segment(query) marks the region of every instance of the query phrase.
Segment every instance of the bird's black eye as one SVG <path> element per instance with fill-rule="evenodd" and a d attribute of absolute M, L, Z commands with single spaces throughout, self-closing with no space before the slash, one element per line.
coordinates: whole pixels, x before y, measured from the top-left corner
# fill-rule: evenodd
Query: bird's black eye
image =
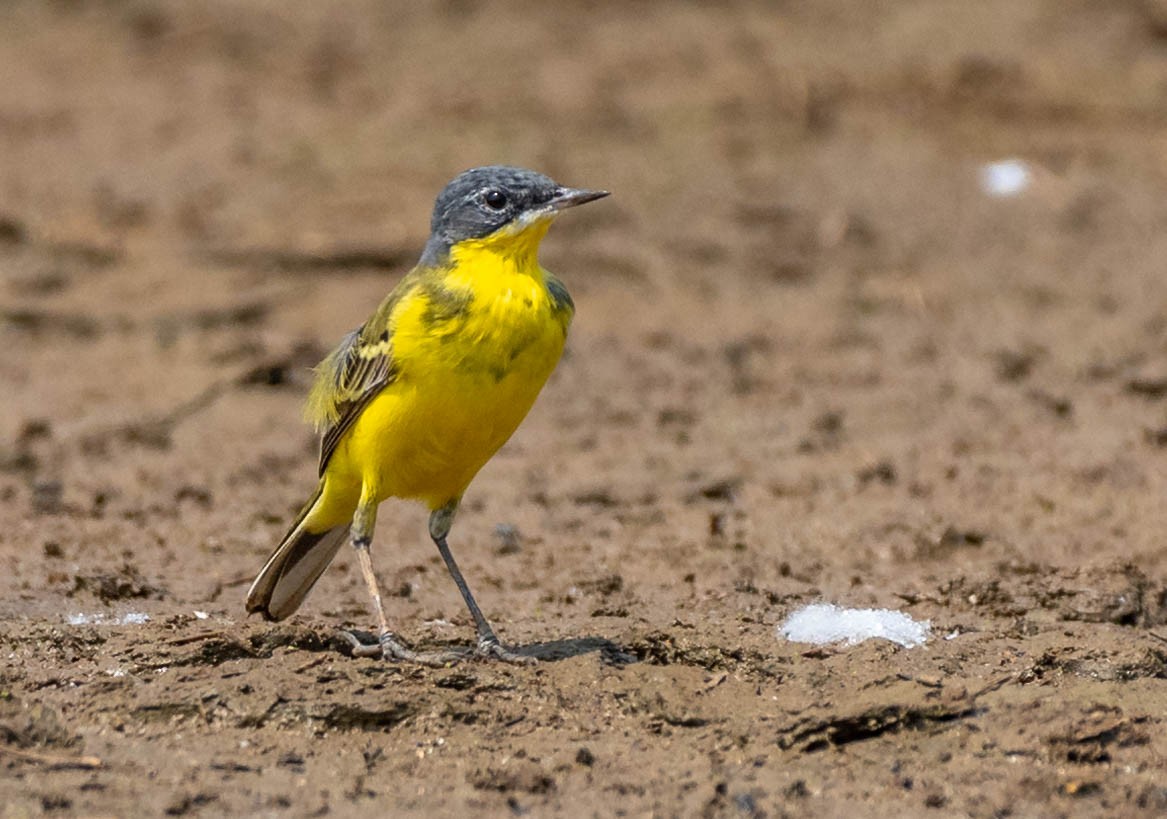
<path fill-rule="evenodd" d="M 507 197 L 503 192 L 496 189 L 490 189 L 483 196 L 483 200 L 488 207 L 495 210 L 501 210 L 505 208 L 507 204 Z"/>

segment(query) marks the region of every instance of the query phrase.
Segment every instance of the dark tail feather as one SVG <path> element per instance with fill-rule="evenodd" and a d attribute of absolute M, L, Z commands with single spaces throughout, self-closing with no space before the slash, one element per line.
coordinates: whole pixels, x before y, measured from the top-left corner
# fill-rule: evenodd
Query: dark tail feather
<path fill-rule="evenodd" d="M 313 508 L 321 498 L 323 481 L 315 494 L 302 510 L 296 521 L 260 571 L 248 592 L 246 608 L 249 613 L 259 612 L 267 620 L 282 620 L 295 612 L 346 540 L 350 528 L 348 524 L 318 533 L 307 531 L 304 526 Z"/>

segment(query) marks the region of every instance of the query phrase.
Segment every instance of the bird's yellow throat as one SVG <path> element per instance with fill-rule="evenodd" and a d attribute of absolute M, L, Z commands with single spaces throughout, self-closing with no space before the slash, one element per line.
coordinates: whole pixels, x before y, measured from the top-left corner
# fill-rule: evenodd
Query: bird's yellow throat
<path fill-rule="evenodd" d="M 458 268 L 471 271 L 475 277 L 495 266 L 508 268 L 521 275 L 543 275 L 537 260 L 539 246 L 555 217 L 549 214 L 537 218 L 528 223 L 514 223 L 482 238 L 463 240 L 450 248 L 450 260 Z"/>

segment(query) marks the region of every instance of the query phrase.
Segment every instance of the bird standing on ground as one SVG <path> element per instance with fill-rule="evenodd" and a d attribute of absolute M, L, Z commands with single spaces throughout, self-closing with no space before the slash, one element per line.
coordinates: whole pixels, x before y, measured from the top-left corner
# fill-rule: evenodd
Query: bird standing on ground
<path fill-rule="evenodd" d="M 608 192 L 566 188 L 538 172 L 502 166 L 487 166 L 466 171 L 451 181 L 436 199 L 429 240 L 417 266 L 401 280 L 366 323 L 348 335 L 319 366 L 305 414 L 322 432 L 318 487 L 251 586 L 245 607 L 275 621 L 294 613 L 347 538 L 352 543 L 378 619 L 379 643 L 366 647 L 350 634 L 355 653 L 438 664 L 462 656 L 455 653 L 421 653 L 406 647 L 389 628 L 369 553 L 379 504 L 388 497 L 422 500 L 430 508 L 429 531 L 477 626 L 477 654 L 519 663 L 530 659 L 503 647 L 476 603 L 446 543 L 462 495 L 477 472 L 510 437 L 529 410 L 561 355 L 574 308 L 565 286 L 537 263 L 538 246 L 559 211 L 604 197 Z"/>

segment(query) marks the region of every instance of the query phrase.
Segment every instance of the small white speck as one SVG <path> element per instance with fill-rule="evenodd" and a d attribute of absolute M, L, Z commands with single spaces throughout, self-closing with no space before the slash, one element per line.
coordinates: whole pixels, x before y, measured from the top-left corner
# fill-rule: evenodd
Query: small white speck
<path fill-rule="evenodd" d="M 838 607 L 832 604 L 812 604 L 793 612 L 778 629 L 778 635 L 790 641 L 820 645 L 842 642 L 853 646 L 869 639 L 885 639 L 908 648 L 920 646 L 927 640 L 931 627 L 928 621 L 917 621 L 902 612 L 885 609 L 854 609 Z"/>
<path fill-rule="evenodd" d="M 209 614 L 205 611 L 201 611 L 196 610 L 193 613 L 196 618 L 200 620 L 205 620 L 209 618 Z"/>
<path fill-rule="evenodd" d="M 149 622 L 150 618 L 148 614 L 141 612 L 129 612 L 115 616 L 109 616 L 103 613 L 93 613 L 87 614 L 81 612 L 67 615 L 65 620 L 68 625 L 141 625 Z"/>
<path fill-rule="evenodd" d="M 1006 198 L 1016 196 L 1028 188 L 1032 180 L 1032 173 L 1028 164 L 1024 160 L 1013 158 L 983 164 L 979 170 L 980 186 L 987 195 L 999 198 Z"/>

